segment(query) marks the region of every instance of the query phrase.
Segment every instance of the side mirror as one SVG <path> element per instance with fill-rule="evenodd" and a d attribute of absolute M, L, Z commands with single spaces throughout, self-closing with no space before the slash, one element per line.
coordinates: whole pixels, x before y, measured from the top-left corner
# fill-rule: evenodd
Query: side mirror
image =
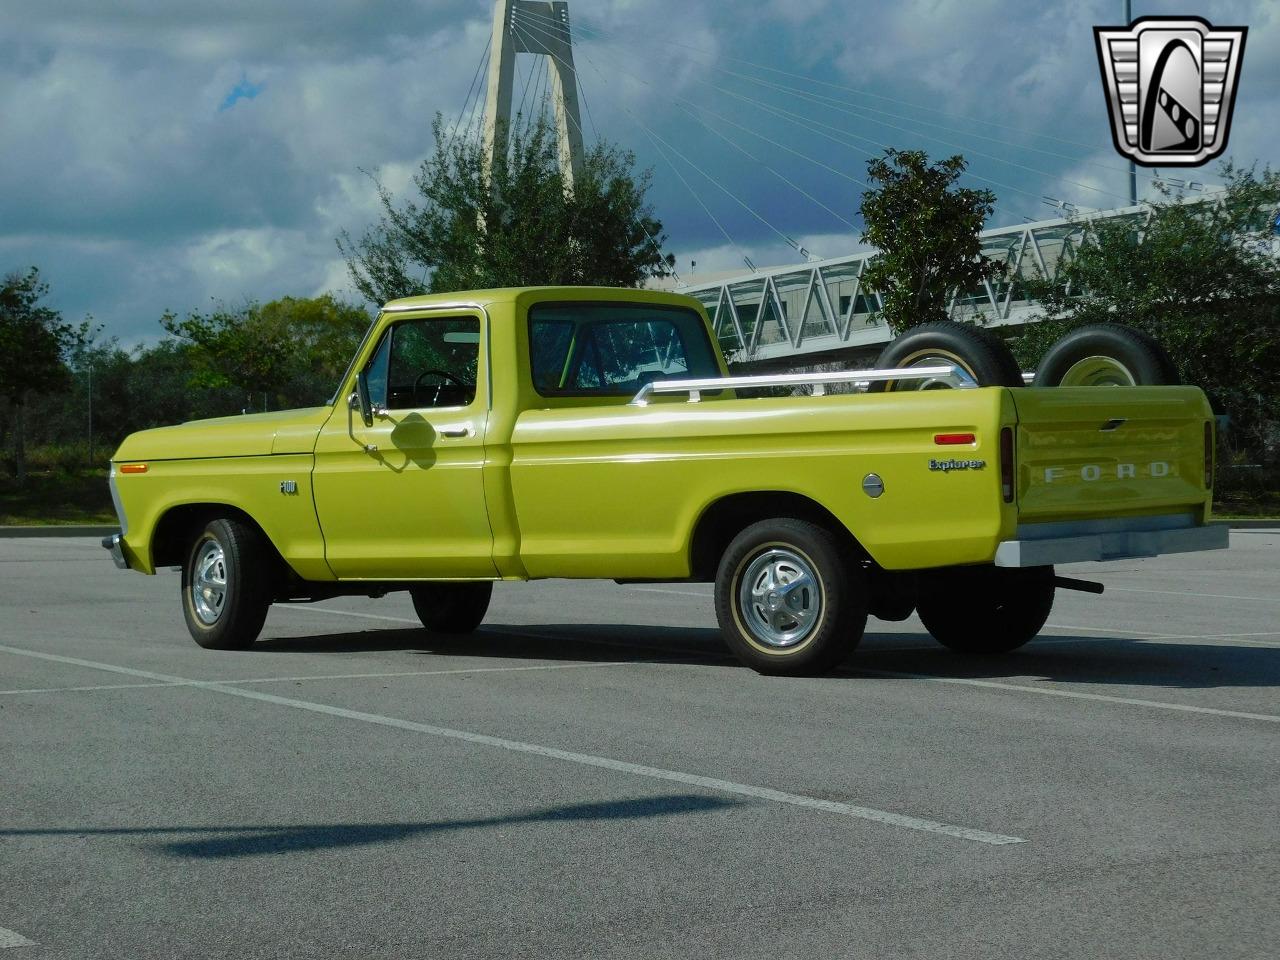
<path fill-rule="evenodd" d="M 357 373 L 356 390 L 352 397 L 352 409 L 358 408 L 365 426 L 368 427 L 373 425 L 373 411 L 370 396 L 368 378 L 366 372 Z"/>

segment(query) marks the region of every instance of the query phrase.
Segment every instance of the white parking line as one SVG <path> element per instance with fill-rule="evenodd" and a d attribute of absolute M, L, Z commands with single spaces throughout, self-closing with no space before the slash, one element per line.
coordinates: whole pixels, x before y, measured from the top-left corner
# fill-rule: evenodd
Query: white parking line
<path fill-rule="evenodd" d="M 610 661 L 606 662 L 579 662 L 563 664 L 546 664 L 504 667 L 467 667 L 433 670 L 359 673 L 339 675 L 313 675 L 273 677 L 211 681 L 221 684 L 259 684 L 292 681 L 301 681 L 440 676 L 464 674 L 545 671 L 584 669 L 634 665 L 634 661 Z"/>
<path fill-rule="evenodd" d="M 20 688 L 0 690 L 0 695 L 14 695 L 48 693 L 101 691 L 146 688 L 181 686 L 188 684 L 166 682 L 96 685 L 60 687 L 30 688 Z"/>
<path fill-rule="evenodd" d="M 1107 590 L 1111 591 L 1176 596 L 1184 596 L 1219 599 L 1226 599 L 1274 603 L 1280 602 L 1280 598 L 1274 597 L 1263 597 L 1232 595 L 1226 595 L 1188 591 L 1175 591 L 1117 587 L 1108 585 Z"/>
<path fill-rule="evenodd" d="M 210 683 L 230 685 L 332 680 L 438 676 L 480 673 L 545 671 L 634 665 L 634 661 L 609 661 L 517 666 L 509 667 L 469 667 L 435 670 L 358 673 L 337 675 L 310 675 L 236 679 L 232 678 L 204 681 L 183 681 L 40 688 L 23 688 L 0 690 L 0 695 L 11 695 L 118 690 L 129 689 L 192 686 Z"/>
<path fill-rule="evenodd" d="M 713 595 L 710 591 L 679 590 L 675 589 L 651 587 L 631 587 L 634 591 L 686 596 L 704 599 L 712 599 Z"/>
<path fill-rule="evenodd" d="M 948 836 L 993 845 L 1024 843 L 1026 839 L 881 810 L 677 771 L 636 764 L 611 758 L 447 728 L 285 697 L 214 682 L 197 681 L 127 667 L 0 645 L 0 652 L 146 678 L 184 684 L 217 693 L 251 699 L 296 709 L 459 741 L 652 779 L 700 787 L 708 790 L 841 815 L 921 832 Z"/>
<path fill-rule="evenodd" d="M 1133 698 L 1058 689 L 1047 687 L 1037 687 L 969 678 L 946 677 L 936 675 L 866 669 L 854 667 L 852 672 L 896 679 L 908 679 L 1028 693 L 1065 698 L 1153 708 L 1171 711 L 1280 723 L 1280 715 L 1260 714 Z"/>
<path fill-rule="evenodd" d="M 8 948 L 28 946 L 35 946 L 36 943 L 9 929 L 0 927 L 0 948 Z"/>

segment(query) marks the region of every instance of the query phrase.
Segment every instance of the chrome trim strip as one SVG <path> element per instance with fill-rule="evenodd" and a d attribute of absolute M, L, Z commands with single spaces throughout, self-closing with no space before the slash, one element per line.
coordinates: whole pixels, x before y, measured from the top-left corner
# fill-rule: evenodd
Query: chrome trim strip
<path fill-rule="evenodd" d="M 993 563 L 1000 567 L 1031 567 L 1078 562 L 1101 561 L 1150 557 L 1166 554 L 1204 551 L 1227 548 L 1229 544 L 1229 529 L 1224 524 L 1160 529 L 1119 529 L 1091 534 L 1005 541 L 998 545 Z"/>
<path fill-rule="evenodd" d="M 937 378 L 949 381 L 955 388 L 972 389 L 978 386 L 960 367 L 949 365 L 895 369 L 871 369 L 817 373 L 784 374 L 677 380 L 658 380 L 645 384 L 630 402 L 631 405 L 646 406 L 650 396 L 657 394 L 689 393 L 689 402 L 700 402 L 701 392 L 739 388 L 811 385 L 817 387 L 814 395 L 822 395 L 824 385 L 831 383 L 851 383 L 864 386 L 870 382 Z"/>
<path fill-rule="evenodd" d="M 383 306 L 379 312 L 384 313 L 421 312 L 433 312 L 448 311 L 460 309 L 476 309 L 488 315 L 487 310 L 484 305 L 476 301 L 449 301 L 451 302 L 425 305 L 417 305 Z"/>

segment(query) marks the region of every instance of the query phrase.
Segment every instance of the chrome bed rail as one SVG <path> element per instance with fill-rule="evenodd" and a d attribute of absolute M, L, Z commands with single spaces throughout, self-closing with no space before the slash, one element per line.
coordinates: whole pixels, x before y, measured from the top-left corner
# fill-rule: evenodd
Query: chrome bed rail
<path fill-rule="evenodd" d="M 797 386 L 812 385 L 814 397 L 824 395 L 826 384 L 851 383 L 864 388 L 872 382 L 904 380 L 934 380 L 953 388 L 970 389 L 979 386 L 960 366 L 947 365 L 893 369 L 871 369 L 817 373 L 782 374 L 714 378 L 653 381 L 642 386 L 629 404 L 639 406 L 646 406 L 651 396 L 661 394 L 688 393 L 688 402 L 700 402 L 702 392 L 728 389 Z"/>

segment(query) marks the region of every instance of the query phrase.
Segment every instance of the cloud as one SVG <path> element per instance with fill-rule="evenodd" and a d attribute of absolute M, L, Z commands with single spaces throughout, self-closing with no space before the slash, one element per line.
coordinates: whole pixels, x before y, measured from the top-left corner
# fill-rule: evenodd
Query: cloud
<path fill-rule="evenodd" d="M 358 236 L 380 213 L 370 170 L 400 197 L 428 151 L 433 114 L 458 117 L 490 36 L 490 0 L 332 0 L 319 11 L 311 0 L 229 0 L 213 5 L 186 0 L 46 0 L 39 4 L 0 4 L 0 103 L 7 149 L 0 152 L 0 272 L 37 264 L 52 285 L 53 302 L 72 320 L 91 312 L 126 342 L 156 337 L 161 311 L 205 308 L 212 297 L 229 302 L 349 288 L 333 239 L 345 229 Z M 761 266 L 800 259 L 775 230 L 821 256 L 838 256 L 856 250 L 853 228 L 867 160 L 888 145 L 967 154 L 973 186 L 991 186 L 1000 195 L 1000 223 L 1049 214 L 1042 193 L 1096 208 L 1116 203 L 1128 189 L 1124 163 L 1111 148 L 1090 27 L 1116 20 L 1112 0 L 1021 6 L 990 0 L 897 0 L 852 5 L 835 0 L 773 0 L 727 14 L 723 5 L 681 0 L 600 0 L 570 7 L 588 141 L 598 134 L 635 151 L 640 167 L 654 170 L 650 196 L 682 271 L 745 271 L 744 256 Z M 1275 158 L 1280 141 L 1280 5 L 1261 0 L 1206 0 L 1198 10 L 1213 22 L 1251 26 L 1230 152 L 1244 160 Z M 1149 0 L 1142 13 L 1184 13 L 1176 0 Z M 515 92 L 519 94 L 537 61 L 522 55 Z M 674 149 L 656 150 L 651 133 Z"/>

